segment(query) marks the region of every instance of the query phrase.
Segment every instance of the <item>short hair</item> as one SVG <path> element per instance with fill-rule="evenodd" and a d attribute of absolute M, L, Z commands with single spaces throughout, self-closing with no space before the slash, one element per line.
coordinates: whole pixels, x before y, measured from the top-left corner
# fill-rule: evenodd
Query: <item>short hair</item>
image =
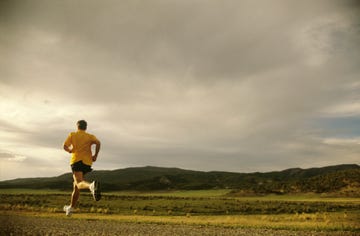
<path fill-rule="evenodd" d="M 87 122 L 84 120 L 79 120 L 77 123 L 77 125 L 78 129 L 85 130 L 87 129 Z"/>

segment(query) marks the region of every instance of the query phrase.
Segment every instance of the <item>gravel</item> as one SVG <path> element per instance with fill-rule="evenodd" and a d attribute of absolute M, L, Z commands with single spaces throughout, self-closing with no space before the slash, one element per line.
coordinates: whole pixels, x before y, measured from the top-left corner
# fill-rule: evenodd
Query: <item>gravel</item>
<path fill-rule="evenodd" d="M 139 223 L 129 223 L 110 220 L 89 220 L 69 218 L 51 218 L 16 215 L 0 215 L 0 235 L 124 235 L 128 236 L 145 235 L 157 236 L 168 235 L 174 236 L 177 235 L 192 235 L 196 236 L 211 235 L 227 235 L 265 236 L 270 235 L 283 236 L 281 235 L 294 236 L 310 235 L 317 236 L 337 236 L 360 235 L 359 232 L 329 231 L 325 232 L 317 231 L 298 231 L 257 228 L 222 227 L 214 226 L 179 225 L 167 224 Z"/>

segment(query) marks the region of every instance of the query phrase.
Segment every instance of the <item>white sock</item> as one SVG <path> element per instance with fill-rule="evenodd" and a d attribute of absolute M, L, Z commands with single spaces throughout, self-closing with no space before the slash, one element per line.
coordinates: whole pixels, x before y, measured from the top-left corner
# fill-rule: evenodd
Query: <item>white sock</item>
<path fill-rule="evenodd" d="M 90 184 L 89 188 L 91 192 L 94 191 L 95 183 L 95 181 L 94 181 Z"/>

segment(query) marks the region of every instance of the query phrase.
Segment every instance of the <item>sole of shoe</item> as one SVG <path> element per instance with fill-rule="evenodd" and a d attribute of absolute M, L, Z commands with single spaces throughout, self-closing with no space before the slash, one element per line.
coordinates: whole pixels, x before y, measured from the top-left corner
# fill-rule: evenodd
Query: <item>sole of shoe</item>
<path fill-rule="evenodd" d="M 101 198 L 101 194 L 100 183 L 97 181 L 95 181 L 94 192 L 94 199 L 95 201 L 99 201 Z"/>

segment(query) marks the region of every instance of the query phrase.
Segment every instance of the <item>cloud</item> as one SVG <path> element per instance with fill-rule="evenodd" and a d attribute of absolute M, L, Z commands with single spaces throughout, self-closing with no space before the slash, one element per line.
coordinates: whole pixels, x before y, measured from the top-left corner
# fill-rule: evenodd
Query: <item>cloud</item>
<path fill-rule="evenodd" d="M 327 113 L 330 115 L 339 116 L 358 116 L 360 113 L 360 102 L 353 102 L 351 103 L 347 103 L 334 106 L 329 108 L 326 112 Z"/>
<path fill-rule="evenodd" d="M 89 131 L 102 140 L 103 147 L 97 168 L 114 168 L 137 165 L 177 166 L 189 169 L 247 171 L 271 170 L 299 166 L 303 167 L 354 161 L 353 154 L 326 140 L 337 138 L 336 129 L 340 123 L 346 128 L 342 134 L 345 138 L 356 136 L 348 127 L 354 127 L 347 117 L 358 116 L 359 90 L 358 82 L 359 40 L 359 5 L 353 2 L 318 1 L 310 2 L 271 1 L 267 2 L 241 1 L 192 1 L 158 1 L 147 2 L 127 1 L 89 1 L 83 2 L 63 1 L 56 3 L 45 1 L 2 1 L 0 10 L 0 72 L 0 124 L 3 149 L 29 157 L 26 161 L 45 161 L 46 165 L 57 166 L 66 165 L 68 156 L 61 149 L 62 143 L 79 118 L 89 121 Z M 50 156 L 55 159 L 54 164 L 47 161 Z M 333 117 L 339 119 L 338 123 L 330 122 Z M 339 160 L 340 155 L 349 158 Z M 351 150 L 357 150 L 354 143 Z"/>
<path fill-rule="evenodd" d="M 355 138 L 349 139 L 332 138 L 328 138 L 330 139 L 326 139 L 323 141 L 326 145 L 327 144 L 333 145 L 331 144 L 340 145 L 345 145 L 360 144 L 360 139 L 353 139 Z"/>
<path fill-rule="evenodd" d="M 25 160 L 27 158 L 24 156 L 15 154 L 6 152 L 1 152 L 0 155 L 0 159 L 3 159 L 8 161 L 21 162 Z"/>

